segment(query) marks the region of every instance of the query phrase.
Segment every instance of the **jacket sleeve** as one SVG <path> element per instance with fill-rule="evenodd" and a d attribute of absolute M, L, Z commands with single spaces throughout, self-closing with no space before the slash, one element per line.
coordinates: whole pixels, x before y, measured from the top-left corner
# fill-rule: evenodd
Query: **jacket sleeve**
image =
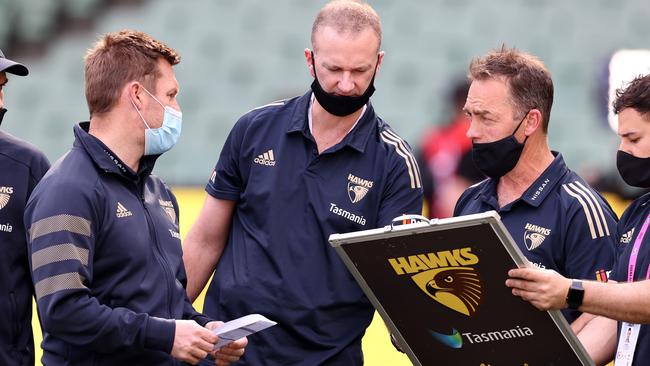
<path fill-rule="evenodd" d="M 391 165 L 387 175 L 386 182 L 379 212 L 377 225 L 378 227 L 389 225 L 395 217 L 406 214 L 422 214 L 423 194 L 420 172 L 416 161 L 408 144 L 390 130 L 385 130 L 382 134 L 382 140 L 396 150 L 395 153 L 389 161 Z"/>
<path fill-rule="evenodd" d="M 47 334 L 75 346 L 87 347 L 96 352 L 111 353 L 125 347 L 142 348 L 170 352 L 173 345 L 175 330 L 175 321 L 155 317 L 120 307 L 113 308 L 99 302 L 92 292 L 93 276 L 96 249 L 100 244 L 104 210 L 101 189 L 85 187 L 70 181 L 54 184 L 45 179 L 39 185 L 30 199 L 25 212 L 25 223 L 29 248 L 30 266 L 42 328 Z"/>

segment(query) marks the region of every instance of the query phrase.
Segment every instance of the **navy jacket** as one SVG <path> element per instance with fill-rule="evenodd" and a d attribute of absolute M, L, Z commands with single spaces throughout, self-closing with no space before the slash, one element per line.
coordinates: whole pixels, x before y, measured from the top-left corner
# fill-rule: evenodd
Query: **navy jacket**
<path fill-rule="evenodd" d="M 33 287 L 31 281 L 27 255 L 27 246 L 23 220 L 24 209 L 29 196 L 38 182 L 50 167 L 46 157 L 32 145 L 0 131 L 0 329 L 0 365 L 8 366 L 15 365 L 34 365 L 34 348 L 31 324 Z"/>
<path fill-rule="evenodd" d="M 623 214 L 617 228 L 617 235 L 620 254 L 612 272 L 611 279 L 621 283 L 628 281 L 628 271 L 634 268 L 633 281 L 642 281 L 646 279 L 650 273 L 650 232 L 646 232 L 644 236 L 639 239 L 639 234 L 642 230 L 645 220 L 650 216 L 650 194 L 645 194 L 630 204 Z M 650 324 L 641 324 L 636 345 L 634 352 L 633 366 L 638 366 L 647 365 L 650 361 Z M 631 253 L 637 240 L 641 240 L 638 248 L 638 252 L 636 262 L 630 261 Z M 618 322 L 617 332 L 617 342 L 619 338 L 621 331 L 627 331 L 621 328 L 623 322 Z"/>
<path fill-rule="evenodd" d="M 206 297 L 204 311 L 210 316 L 228 320 L 250 313 L 261 313 L 278 322 L 276 326 L 252 336 L 240 365 L 362 365 L 361 339 L 373 316 L 373 307 L 327 240 L 330 234 L 377 228 L 388 224 L 401 214 L 420 214 L 422 205 L 422 190 L 418 168 L 409 146 L 376 114 L 370 104 L 356 125 L 340 143 L 319 154 L 309 127 L 309 107 L 312 92 L 303 96 L 257 108 L 241 118 L 231 131 L 206 190 L 214 198 L 237 201 L 228 243 L 220 260 Z"/>
<path fill-rule="evenodd" d="M 175 198 L 167 186 L 158 178 L 150 174 L 157 157 L 142 157 L 138 173 L 134 172 L 123 163 L 99 140 L 87 133 L 88 122 L 74 127 L 76 139 L 73 148 L 55 163 L 31 195 L 25 214 L 25 224 L 28 229 L 30 261 L 37 302 L 44 333 L 42 362 L 46 365 L 179 365 L 169 354 L 173 344 L 175 325 L 173 319 L 193 319 L 203 326 L 210 320 L 193 310 L 185 291 L 186 277 L 183 264 L 178 222 L 178 207 Z"/>

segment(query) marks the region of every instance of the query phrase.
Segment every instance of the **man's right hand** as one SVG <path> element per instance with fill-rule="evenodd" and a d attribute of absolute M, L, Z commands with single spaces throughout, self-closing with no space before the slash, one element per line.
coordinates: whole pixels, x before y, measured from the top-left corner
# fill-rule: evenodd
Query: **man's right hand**
<path fill-rule="evenodd" d="M 173 347 L 170 355 L 177 359 L 192 364 L 196 364 L 207 356 L 208 353 L 212 351 L 214 346 L 218 340 L 218 336 L 211 331 L 201 326 L 193 320 L 175 320 L 176 327 Z"/>

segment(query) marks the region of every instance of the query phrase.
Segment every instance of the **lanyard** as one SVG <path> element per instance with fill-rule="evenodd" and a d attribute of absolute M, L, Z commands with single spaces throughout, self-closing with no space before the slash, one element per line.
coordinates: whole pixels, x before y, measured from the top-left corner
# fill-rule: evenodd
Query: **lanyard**
<path fill-rule="evenodd" d="M 639 233 L 638 234 L 631 252 L 629 260 L 628 269 L 628 275 L 627 282 L 634 282 L 634 275 L 637 262 L 638 253 L 640 249 L 641 243 L 646 233 L 648 227 L 650 223 L 650 213 L 646 218 Z M 646 275 L 646 279 L 650 279 L 650 264 Z"/>

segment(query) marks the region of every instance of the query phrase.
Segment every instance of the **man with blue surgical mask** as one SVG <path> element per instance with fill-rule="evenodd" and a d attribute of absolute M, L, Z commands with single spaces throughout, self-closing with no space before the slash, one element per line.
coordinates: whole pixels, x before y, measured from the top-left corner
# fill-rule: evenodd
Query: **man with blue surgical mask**
<path fill-rule="evenodd" d="M 141 88 L 154 99 L 164 110 L 163 120 L 161 126 L 157 128 L 151 128 L 142 115 L 142 114 L 133 101 L 132 102 L 135 109 L 146 126 L 145 133 L 145 138 L 144 155 L 159 155 L 171 149 L 176 143 L 181 134 L 182 122 L 182 112 L 170 106 L 166 106 L 145 88 Z"/>
<path fill-rule="evenodd" d="M 75 141 L 72 149 L 60 159 L 35 189 L 25 209 L 25 224 L 29 245 L 30 266 L 44 337 L 42 345 L 44 365 L 180 365 L 184 362 L 194 364 L 211 354 L 219 366 L 238 361 L 248 341 L 244 338 L 216 351 L 212 350 L 218 338 L 213 331 L 220 323 L 194 310 L 185 292 L 186 277 L 182 259 L 177 202 L 169 188 L 158 178 L 151 175 L 156 159 L 175 145 L 181 132 L 182 115 L 176 97 L 180 89 L 172 68 L 181 58 L 173 49 L 141 32 L 124 31 L 103 36 L 85 57 L 85 91 L 91 120 L 74 126 Z"/>
<path fill-rule="evenodd" d="M 454 216 L 473 214 L 493 210 L 498 212 L 503 222 L 525 256 L 537 267 L 551 269 L 570 277 L 606 281 L 606 273 L 612 269 L 616 253 L 614 232 L 617 218 L 606 201 L 581 178 L 567 167 L 561 154 L 549 149 L 548 132 L 553 96 L 553 84 L 550 73 L 542 62 L 533 55 L 504 47 L 472 61 L 469 72 L 471 83 L 464 109 L 470 119 L 467 135 L 473 142 L 472 152 L 475 165 L 489 178 L 467 189 L 457 202 Z M 574 307 L 563 310 L 564 317 L 571 323 L 581 315 Z"/>

